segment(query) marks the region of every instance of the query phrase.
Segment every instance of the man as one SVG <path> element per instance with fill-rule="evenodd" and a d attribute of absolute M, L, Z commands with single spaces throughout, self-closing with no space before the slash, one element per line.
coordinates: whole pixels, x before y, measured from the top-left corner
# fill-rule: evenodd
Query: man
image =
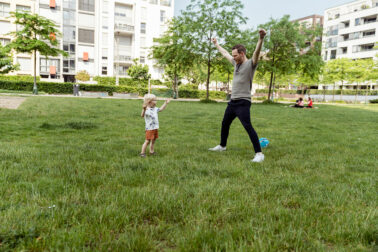
<path fill-rule="evenodd" d="M 250 118 L 251 94 L 252 83 L 255 71 L 256 71 L 258 60 L 266 32 L 263 28 L 259 32 L 260 37 L 253 55 L 252 59 L 247 59 L 246 54 L 246 48 L 242 45 L 235 45 L 232 49 L 232 56 L 223 48 L 218 44 L 216 38 L 213 38 L 212 41 L 222 55 L 235 67 L 232 89 L 231 100 L 226 108 L 222 124 L 220 145 L 209 149 L 212 151 L 225 151 L 231 123 L 237 116 L 247 132 L 252 143 L 256 154 L 252 161 L 253 162 L 262 162 L 264 158 L 259 141 L 258 135 L 252 126 Z"/>

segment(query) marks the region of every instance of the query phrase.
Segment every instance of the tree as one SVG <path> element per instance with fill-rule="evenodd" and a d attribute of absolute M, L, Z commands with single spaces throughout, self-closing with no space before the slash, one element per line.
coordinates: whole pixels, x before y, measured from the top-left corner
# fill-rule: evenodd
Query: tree
<path fill-rule="evenodd" d="M 367 80 L 369 75 L 368 71 L 369 65 L 369 61 L 364 59 L 358 59 L 360 60 L 356 60 L 352 61 L 351 74 L 351 80 L 357 83 L 356 88 L 355 97 L 355 101 L 354 101 L 356 104 L 357 100 L 359 84 Z"/>
<path fill-rule="evenodd" d="M 217 55 L 217 51 L 210 38 L 217 37 L 220 42 L 226 35 L 237 34 L 240 30 L 238 26 L 246 23 L 246 18 L 242 17 L 241 14 L 243 6 L 240 0 L 192 0 L 190 5 L 182 13 L 182 19 L 187 28 L 185 35 L 187 41 L 191 41 L 190 50 L 197 56 L 198 64 L 206 64 L 207 68 L 206 90 L 207 88 L 206 98 L 209 99 L 209 87 L 210 77 L 214 69 L 215 62 L 221 60 Z"/>
<path fill-rule="evenodd" d="M 298 57 L 300 56 L 300 51 L 305 47 L 306 37 L 300 33 L 299 24 L 291 22 L 288 15 L 287 15 L 278 20 L 272 19 L 268 22 L 260 26 L 267 31 L 267 34 L 263 48 L 267 53 L 264 59 L 260 63 L 259 69 L 264 76 L 266 72 L 270 72 L 270 78 L 268 99 L 270 99 L 271 91 L 276 75 L 282 75 L 294 73 L 299 63 Z"/>
<path fill-rule="evenodd" d="M 58 49 L 59 44 L 57 39 L 61 34 L 56 27 L 58 26 L 53 21 L 41 16 L 37 14 L 32 14 L 25 12 L 11 12 L 11 18 L 14 19 L 14 23 L 21 29 L 10 33 L 14 38 L 8 46 L 17 52 L 22 53 L 33 53 L 34 61 L 34 79 L 33 94 L 38 94 L 38 90 L 36 80 L 36 62 L 37 52 L 47 57 L 50 56 L 56 56 L 60 55 L 68 56 L 68 54 L 62 50 Z"/>
<path fill-rule="evenodd" d="M 163 35 L 163 36 L 154 40 L 158 44 L 152 47 L 152 57 L 157 60 L 157 65 L 164 67 L 166 72 L 165 76 L 172 81 L 172 85 L 174 92 L 174 98 L 178 98 L 178 81 L 183 74 L 185 70 L 193 66 L 195 57 L 189 48 L 190 43 L 185 36 L 182 35 L 186 32 L 186 26 L 183 22 L 182 18 L 179 17 L 172 20 L 167 31 Z"/>
<path fill-rule="evenodd" d="M 353 72 L 351 71 L 353 62 L 350 59 L 346 58 L 338 58 L 340 59 L 336 59 L 328 61 L 326 65 L 325 64 L 324 80 L 327 83 L 333 83 L 334 86 L 333 91 L 333 102 L 335 93 L 336 85 L 337 82 L 341 82 L 341 100 L 342 98 L 342 94 L 343 86 L 346 81 L 348 81 L 352 80 L 352 78 Z"/>
<path fill-rule="evenodd" d="M 18 64 L 14 65 L 13 62 L 12 56 L 10 54 L 10 48 L 8 47 L 3 47 L 1 44 L 0 47 L 0 74 L 6 74 L 12 71 L 20 69 Z"/>
<path fill-rule="evenodd" d="M 148 65 L 143 65 L 138 63 L 138 59 L 135 59 L 133 60 L 134 64 L 128 69 L 127 74 L 134 80 L 147 80 L 151 77 L 149 73 L 149 69 Z"/>
<path fill-rule="evenodd" d="M 317 37 L 320 37 L 322 33 L 322 27 L 318 26 L 307 28 L 304 26 L 300 26 L 300 34 L 304 35 L 305 41 L 305 45 L 301 45 L 302 50 L 298 57 L 298 65 L 297 70 L 298 80 L 302 86 L 302 95 L 303 93 L 303 85 L 308 86 L 316 85 L 319 81 L 320 76 L 324 65 L 324 62 L 321 57 L 321 49 L 322 45 L 321 41 L 317 41 Z M 300 42 L 304 41 L 301 38 Z"/>
<path fill-rule="evenodd" d="M 88 81 L 90 80 L 90 76 L 88 72 L 85 70 L 81 70 L 83 71 L 79 71 L 75 76 L 75 79 L 81 81 L 86 82 L 84 81 Z"/>

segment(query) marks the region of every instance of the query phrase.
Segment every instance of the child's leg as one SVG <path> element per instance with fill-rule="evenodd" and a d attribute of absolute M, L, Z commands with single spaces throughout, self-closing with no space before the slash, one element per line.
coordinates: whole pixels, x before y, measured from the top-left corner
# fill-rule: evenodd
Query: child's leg
<path fill-rule="evenodd" d="M 154 146 L 156 139 L 152 139 L 154 140 L 151 140 L 150 149 L 150 153 L 154 153 Z"/>
<path fill-rule="evenodd" d="M 150 140 L 145 140 L 144 144 L 142 146 L 141 154 L 145 154 L 146 150 L 147 147 L 150 142 Z"/>

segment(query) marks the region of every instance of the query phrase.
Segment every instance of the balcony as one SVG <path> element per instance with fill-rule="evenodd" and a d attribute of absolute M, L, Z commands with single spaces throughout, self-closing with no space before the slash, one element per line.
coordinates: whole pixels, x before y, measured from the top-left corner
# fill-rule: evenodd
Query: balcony
<path fill-rule="evenodd" d="M 132 25 L 127 24 L 123 23 L 117 23 L 114 25 L 114 29 L 115 33 L 119 33 L 132 34 L 134 33 L 135 27 Z"/>
<path fill-rule="evenodd" d="M 160 4 L 161 6 L 165 6 L 170 7 L 171 5 L 171 0 L 160 0 Z"/>
<path fill-rule="evenodd" d="M 124 55 L 120 54 L 122 55 L 116 56 L 114 57 L 114 62 L 116 62 L 122 64 L 129 64 L 129 65 L 133 64 L 133 57 L 128 55 Z M 115 54 L 116 55 L 116 51 Z"/>

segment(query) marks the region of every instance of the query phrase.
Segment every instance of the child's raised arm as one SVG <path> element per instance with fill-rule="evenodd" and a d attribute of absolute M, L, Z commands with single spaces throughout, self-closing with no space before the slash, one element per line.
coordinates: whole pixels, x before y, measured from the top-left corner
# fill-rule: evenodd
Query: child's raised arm
<path fill-rule="evenodd" d="M 170 102 L 170 98 L 168 98 L 162 106 L 161 106 L 159 111 L 163 111 L 166 107 L 169 102 Z"/>
<path fill-rule="evenodd" d="M 143 105 L 143 108 L 141 113 L 141 117 L 144 117 L 147 106 L 145 105 Z"/>

